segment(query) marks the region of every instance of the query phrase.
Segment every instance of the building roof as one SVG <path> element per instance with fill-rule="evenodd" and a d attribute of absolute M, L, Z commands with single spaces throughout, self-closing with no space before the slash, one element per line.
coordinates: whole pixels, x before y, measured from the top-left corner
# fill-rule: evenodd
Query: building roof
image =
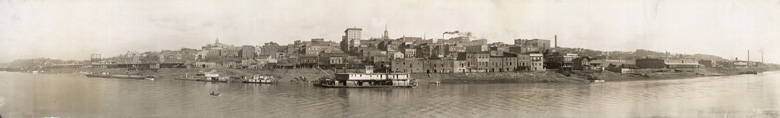
<path fill-rule="evenodd" d="M 349 30 L 362 30 L 362 28 L 348 28 L 344 31 Z"/>

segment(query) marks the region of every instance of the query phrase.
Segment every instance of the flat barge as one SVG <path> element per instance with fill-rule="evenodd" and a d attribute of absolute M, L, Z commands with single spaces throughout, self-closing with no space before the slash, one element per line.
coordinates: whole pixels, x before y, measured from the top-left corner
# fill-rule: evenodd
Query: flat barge
<path fill-rule="evenodd" d="M 107 78 L 111 78 L 128 79 L 143 79 L 154 80 L 154 78 L 153 76 L 143 75 L 128 75 L 114 74 L 102 73 L 100 74 L 86 74 L 85 73 L 86 77 L 90 77 Z"/>

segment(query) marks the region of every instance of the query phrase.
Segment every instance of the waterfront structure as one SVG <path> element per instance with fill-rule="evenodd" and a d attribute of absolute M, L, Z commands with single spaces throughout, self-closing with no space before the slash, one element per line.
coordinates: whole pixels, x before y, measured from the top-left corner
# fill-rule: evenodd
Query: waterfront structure
<path fill-rule="evenodd" d="M 701 64 L 703 67 L 708 68 L 719 67 L 719 66 L 715 61 L 711 60 L 700 60 L 699 59 L 698 64 Z"/>
<path fill-rule="evenodd" d="M 665 67 L 668 68 L 674 69 L 683 68 L 698 68 L 703 67 L 702 65 L 698 63 L 695 59 L 685 58 L 668 58 L 664 60 Z"/>
<path fill-rule="evenodd" d="M 531 53 L 530 55 L 529 53 L 530 61 L 530 70 L 533 71 L 545 71 L 546 69 L 546 67 L 544 65 L 544 59 L 543 54 L 539 53 Z"/>
<path fill-rule="evenodd" d="M 423 64 L 423 70 L 425 70 L 425 73 L 447 73 L 446 71 L 447 69 L 445 68 L 450 66 L 444 66 L 450 64 L 445 64 L 445 61 L 437 58 L 430 58 L 428 59 L 422 60 Z"/>
<path fill-rule="evenodd" d="M 590 63 L 592 67 L 606 67 L 612 65 L 616 66 L 625 65 L 636 65 L 635 60 L 631 60 L 613 59 L 591 59 Z"/>
<path fill-rule="evenodd" d="M 489 56 L 487 67 L 487 72 L 502 72 L 504 71 L 503 67 L 503 63 L 502 63 L 504 58 L 501 56 Z"/>
<path fill-rule="evenodd" d="M 467 62 L 467 68 L 468 72 L 487 72 L 489 63 L 490 61 L 490 54 L 486 52 L 483 52 L 479 53 L 459 53 L 457 58 L 455 59 L 460 60 L 468 61 Z"/>
<path fill-rule="evenodd" d="M 747 61 L 741 61 L 737 60 L 739 61 L 733 61 L 733 64 L 732 64 L 734 68 L 748 68 L 749 66 L 749 62 Z"/>
<path fill-rule="evenodd" d="M 581 56 L 583 57 L 579 57 L 572 60 L 573 64 L 572 65 L 572 69 L 577 70 L 585 70 L 592 69 L 592 65 L 590 64 L 591 60 L 590 58 L 586 56 Z"/>
<path fill-rule="evenodd" d="M 453 66 L 452 67 L 453 73 L 463 73 L 467 72 L 468 66 L 468 62 L 464 60 L 451 60 Z"/>
<path fill-rule="evenodd" d="M 560 53 L 556 52 L 547 56 L 545 56 L 544 64 L 545 68 L 550 69 L 556 69 L 571 70 L 572 68 L 573 63 L 572 60 L 580 56 L 577 55 L 579 54 Z"/>
<path fill-rule="evenodd" d="M 651 68 L 664 68 L 666 65 L 663 59 L 649 58 L 644 58 L 640 59 L 636 59 L 636 65 L 637 67 L 642 69 Z"/>
<path fill-rule="evenodd" d="M 403 58 L 405 59 L 400 59 L 392 60 L 391 63 L 391 68 L 393 72 L 410 73 L 422 73 L 424 72 L 423 65 L 422 61 L 421 61 L 416 58 Z"/>
<path fill-rule="evenodd" d="M 513 53 L 509 53 L 503 52 L 502 59 L 502 64 L 501 62 L 502 69 L 499 69 L 499 72 L 509 72 L 518 70 L 518 59 L 519 61 L 518 55 Z"/>
<path fill-rule="evenodd" d="M 518 67 L 514 70 L 520 70 L 527 71 L 531 70 L 531 59 L 530 54 L 517 54 L 517 60 L 516 65 Z"/>

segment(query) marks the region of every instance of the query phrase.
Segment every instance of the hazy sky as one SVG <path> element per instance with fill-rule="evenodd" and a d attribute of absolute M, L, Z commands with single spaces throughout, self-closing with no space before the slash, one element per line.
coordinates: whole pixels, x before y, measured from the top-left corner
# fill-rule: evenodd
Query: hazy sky
<path fill-rule="evenodd" d="M 469 31 L 478 37 L 486 38 L 491 42 L 499 41 L 511 44 L 514 38 L 535 38 L 552 39 L 554 35 L 558 35 L 560 47 L 578 47 L 608 51 L 631 51 L 639 49 L 685 53 L 697 53 L 712 54 L 724 57 L 746 59 L 747 50 L 751 50 L 751 60 L 761 59 L 759 52 L 763 47 L 766 62 L 780 63 L 780 0 L 581 0 L 494 0 L 391 0 L 381 1 L 359 0 L 280 0 L 276 1 L 232 0 L 199 1 L 195 0 L 58 0 L 0 1 L 0 62 L 9 62 L 17 59 L 43 57 L 66 59 L 88 59 L 92 53 L 101 54 L 105 57 L 114 56 L 130 51 L 158 51 L 164 49 L 176 50 L 184 47 L 197 49 L 219 38 L 222 43 L 240 45 L 259 45 L 271 41 L 288 44 L 296 40 L 308 40 L 312 38 L 322 38 L 337 42 L 349 26 L 363 28 L 363 38 L 380 37 L 386 24 L 391 38 L 414 36 L 432 38 L 441 38 L 444 31 Z"/>

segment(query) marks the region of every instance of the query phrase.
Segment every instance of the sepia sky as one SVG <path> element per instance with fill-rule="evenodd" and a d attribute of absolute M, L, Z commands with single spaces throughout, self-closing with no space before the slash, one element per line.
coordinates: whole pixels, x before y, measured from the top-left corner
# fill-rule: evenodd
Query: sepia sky
<path fill-rule="evenodd" d="M 354 0 L 290 0 L 266 1 L 244 0 L 58 0 L 0 0 L 0 62 L 8 62 L 18 59 L 44 57 L 64 59 L 89 59 L 90 54 L 101 54 L 105 57 L 114 56 L 130 51 L 157 51 L 165 49 L 196 48 L 213 42 L 218 37 L 222 43 L 238 45 L 259 45 L 271 41 L 288 44 L 296 40 L 309 40 L 315 37 L 338 42 L 347 27 L 363 28 L 363 38 L 380 37 L 386 24 L 391 38 L 410 36 L 433 38 L 442 38 L 442 31 L 468 31 L 491 42 L 504 42 L 512 45 L 512 39 L 523 38 L 551 39 L 557 34 L 560 47 L 577 47 L 607 51 L 630 51 L 641 49 L 691 54 L 695 53 L 712 54 L 732 59 L 736 56 L 744 60 L 747 56 L 747 50 L 751 50 L 751 60 L 760 60 L 758 51 L 764 49 L 766 62 L 780 63 L 780 0 L 493 0 L 386 0 L 382 1 Z"/>

